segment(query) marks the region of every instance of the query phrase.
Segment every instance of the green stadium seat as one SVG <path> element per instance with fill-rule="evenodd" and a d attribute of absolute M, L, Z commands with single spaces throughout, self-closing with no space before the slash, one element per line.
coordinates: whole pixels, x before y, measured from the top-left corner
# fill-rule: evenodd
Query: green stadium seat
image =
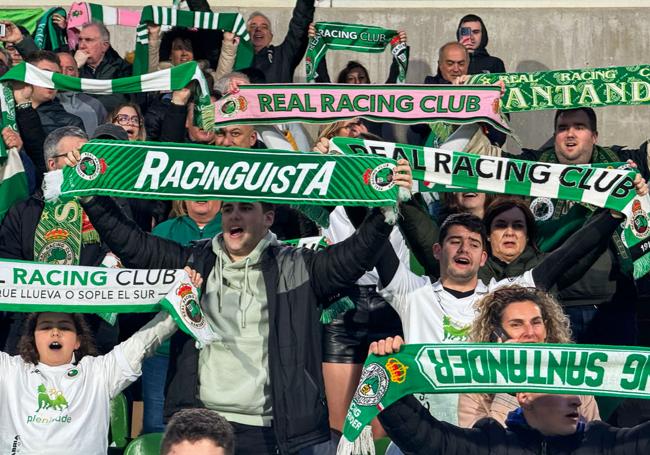
<path fill-rule="evenodd" d="M 163 434 L 164 433 L 151 433 L 140 436 L 129 443 L 123 455 L 159 455 Z"/>

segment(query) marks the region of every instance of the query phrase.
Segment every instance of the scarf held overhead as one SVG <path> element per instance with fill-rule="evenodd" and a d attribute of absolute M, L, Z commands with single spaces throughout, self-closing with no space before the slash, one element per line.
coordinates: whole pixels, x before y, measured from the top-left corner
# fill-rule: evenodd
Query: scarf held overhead
<path fill-rule="evenodd" d="M 199 305 L 198 293 L 184 270 L 154 270 L 120 269 L 47 264 L 19 261 L 0 260 L 0 310 L 15 312 L 37 312 L 48 311 L 74 313 L 123 313 L 168 311 L 181 329 L 196 339 L 202 347 L 217 339 Z"/>
<path fill-rule="evenodd" d="M 503 112 L 507 113 L 548 109 L 569 109 L 581 107 L 601 107 L 605 106 L 650 104 L 650 64 L 625 67 L 587 68 L 581 69 L 523 73 L 479 74 L 471 76 L 468 83 L 475 84 L 493 84 L 499 81 L 504 81 L 506 90 L 503 99 Z"/>
<path fill-rule="evenodd" d="M 457 344 L 435 344 L 403 345 L 399 353 L 380 357 L 371 354 L 365 363 L 361 378 L 347 415 L 343 433 L 348 442 L 354 441 L 375 416 L 388 406 L 406 395 L 417 393 L 510 393 L 524 392 L 596 395 L 637 398 L 650 398 L 648 378 L 650 351 L 642 348 L 627 347 L 536 344 L 461 343 Z"/>
<path fill-rule="evenodd" d="M 79 34 L 83 25 L 92 21 L 99 21 L 108 26 L 117 25 L 132 27 L 136 27 L 140 21 L 141 12 L 136 10 L 132 10 L 107 6 L 93 3 L 81 2 L 74 2 L 70 7 L 67 18 L 67 28 L 68 42 L 71 49 L 77 48 Z"/>
<path fill-rule="evenodd" d="M 500 111 L 500 88 L 495 86 L 417 85 L 398 85 L 302 84 L 268 84 L 264 85 L 242 85 L 237 93 L 225 97 L 217 102 L 215 118 L 218 125 L 239 124 L 270 124 L 294 122 L 327 123 L 361 116 L 369 120 L 411 124 L 439 120 L 459 124 L 485 122 L 506 133 L 511 131 Z"/>
<path fill-rule="evenodd" d="M 92 95 L 109 95 L 115 93 L 135 93 L 179 90 L 188 85 L 191 81 L 196 80 L 199 93 L 195 110 L 195 123 L 207 130 L 213 129 L 214 109 L 211 104 L 209 87 L 203 74 L 196 62 L 188 62 L 181 65 L 147 74 L 108 80 L 103 80 L 73 77 L 40 69 L 28 63 L 22 63 L 13 67 L 4 75 L 0 77 L 0 81 L 14 80 L 37 86 L 64 91 L 82 92 Z"/>
<path fill-rule="evenodd" d="M 485 156 L 410 145 L 344 138 L 333 138 L 331 143 L 333 148 L 345 154 L 377 154 L 394 159 L 406 158 L 412 166 L 414 180 L 419 180 L 417 190 L 426 191 L 465 190 L 575 201 L 621 212 L 626 216 L 622 238 L 632 255 L 635 279 L 650 272 L 650 223 L 648 216 L 650 209 L 650 196 L 638 197 L 634 185 L 635 169 L 614 169 L 610 167 L 576 166 Z"/>
<path fill-rule="evenodd" d="M 175 144 L 96 140 L 82 145 L 80 160 L 76 167 L 46 173 L 45 198 L 49 200 L 62 196 L 106 195 L 150 199 L 165 199 L 194 200 L 217 199 L 224 201 L 261 201 L 285 204 L 310 204 L 392 206 L 397 203 L 397 187 L 392 178 L 395 161 L 381 157 L 330 156 L 317 153 L 302 153 L 274 150 L 263 151 L 183 144 Z"/>
<path fill-rule="evenodd" d="M 133 74 L 143 74 L 149 72 L 148 63 L 148 36 L 147 23 L 169 26 L 228 31 L 233 33 L 241 38 L 238 48 L 234 66 L 235 70 L 246 68 L 251 65 L 254 53 L 250 37 L 246 28 L 246 22 L 240 13 L 218 13 L 194 11 L 185 11 L 172 8 L 152 6 L 147 6 L 142 9 L 142 14 L 136 33 L 135 59 L 133 65 Z"/>
<path fill-rule="evenodd" d="M 382 53 L 388 44 L 390 44 L 392 57 L 397 63 L 399 68 L 398 83 L 405 83 L 408 66 L 408 49 L 406 45 L 399 42 L 398 31 L 387 29 L 376 26 L 370 26 L 332 22 L 315 22 L 316 36 L 310 39 L 305 59 L 308 82 L 313 82 L 317 76 L 316 69 L 328 50 L 345 50 L 368 53 Z"/>

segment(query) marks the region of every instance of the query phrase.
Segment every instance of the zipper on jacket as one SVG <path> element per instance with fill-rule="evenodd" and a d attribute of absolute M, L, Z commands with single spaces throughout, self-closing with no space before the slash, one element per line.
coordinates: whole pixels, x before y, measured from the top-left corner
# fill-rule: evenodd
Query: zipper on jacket
<path fill-rule="evenodd" d="M 547 444 L 546 440 L 543 440 L 541 444 L 541 450 L 540 455 L 547 455 Z"/>

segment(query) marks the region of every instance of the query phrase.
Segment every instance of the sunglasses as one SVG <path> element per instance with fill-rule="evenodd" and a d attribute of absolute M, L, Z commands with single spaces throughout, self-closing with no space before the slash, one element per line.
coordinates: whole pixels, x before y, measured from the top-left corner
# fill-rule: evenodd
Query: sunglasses
<path fill-rule="evenodd" d="M 141 119 L 137 116 L 130 116 L 126 114 L 117 114 L 113 119 L 113 123 L 117 122 L 118 125 L 124 126 L 131 125 L 140 127 L 141 123 Z"/>

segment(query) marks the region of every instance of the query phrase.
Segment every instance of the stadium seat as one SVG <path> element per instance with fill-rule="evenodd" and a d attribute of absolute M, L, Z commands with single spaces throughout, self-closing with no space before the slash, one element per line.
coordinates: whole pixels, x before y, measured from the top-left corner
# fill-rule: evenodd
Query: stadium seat
<path fill-rule="evenodd" d="M 125 396 L 121 393 L 111 400 L 110 419 L 110 436 L 109 445 L 113 447 L 122 448 L 126 447 L 128 443 L 129 431 L 128 404 Z"/>
<path fill-rule="evenodd" d="M 123 455 L 159 455 L 163 434 L 164 433 L 151 433 L 140 436 L 129 443 Z"/>

